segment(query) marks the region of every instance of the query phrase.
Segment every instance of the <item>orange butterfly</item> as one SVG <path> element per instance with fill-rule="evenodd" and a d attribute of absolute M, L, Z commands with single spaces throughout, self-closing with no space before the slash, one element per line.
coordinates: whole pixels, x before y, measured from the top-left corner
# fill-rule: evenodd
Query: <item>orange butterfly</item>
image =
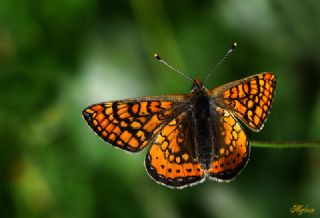
<path fill-rule="evenodd" d="M 138 152 L 151 143 L 151 146 L 145 159 L 145 166 L 150 176 L 158 183 L 173 188 L 181 188 L 201 183 L 207 179 L 226 182 L 235 178 L 247 164 L 250 154 L 250 145 L 247 137 L 238 120 L 240 120 L 253 131 L 260 131 L 269 114 L 272 101 L 275 92 L 276 78 L 274 74 L 265 72 L 223 85 L 209 91 L 199 79 L 193 80 L 191 94 L 181 95 L 169 95 L 142 97 L 117 101 L 111 101 L 90 106 L 83 111 L 83 117 L 92 129 L 104 140 L 119 148 L 132 152 Z M 162 60 L 158 55 L 157 57 L 161 62 Z"/>

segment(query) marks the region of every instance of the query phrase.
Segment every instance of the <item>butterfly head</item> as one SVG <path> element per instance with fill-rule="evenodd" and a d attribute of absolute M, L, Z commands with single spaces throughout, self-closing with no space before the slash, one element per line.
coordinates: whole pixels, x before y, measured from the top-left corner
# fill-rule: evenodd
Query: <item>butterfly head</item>
<path fill-rule="evenodd" d="M 201 80 L 197 79 L 195 79 L 191 89 L 191 93 L 194 94 L 202 94 L 207 92 L 207 90 L 203 84 Z"/>

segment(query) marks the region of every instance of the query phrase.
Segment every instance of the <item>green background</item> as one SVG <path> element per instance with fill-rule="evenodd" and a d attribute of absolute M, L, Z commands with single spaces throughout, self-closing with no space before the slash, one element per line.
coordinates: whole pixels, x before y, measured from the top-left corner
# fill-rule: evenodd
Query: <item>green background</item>
<path fill-rule="evenodd" d="M 192 83 L 153 59 L 153 54 L 158 53 L 171 64 L 195 78 L 203 78 L 218 61 L 234 41 L 238 41 L 238 47 L 206 83 L 209 88 L 264 71 L 274 72 L 278 79 L 275 99 L 269 119 L 261 133 L 257 134 L 246 129 L 251 140 L 275 141 L 318 140 L 320 135 L 320 2 L 315 0 L 267 1 L 259 0 L 195 1 L 163 1 L 133 0 L 129 1 L 77 0 L 0 0 L 0 213 L 0 217 L 150 217 L 156 218 L 205 217 L 287 217 L 292 215 L 289 210 L 295 204 L 303 204 L 316 209 L 316 215 L 320 216 L 320 148 L 293 148 L 289 149 L 253 148 L 250 161 L 245 170 L 231 183 L 208 182 L 181 190 L 172 190 L 157 184 L 150 179 L 143 166 L 146 150 L 134 156 L 116 149 L 99 139 L 87 126 L 81 116 L 82 109 L 93 103 L 130 97 L 179 93 L 188 93 Z"/>

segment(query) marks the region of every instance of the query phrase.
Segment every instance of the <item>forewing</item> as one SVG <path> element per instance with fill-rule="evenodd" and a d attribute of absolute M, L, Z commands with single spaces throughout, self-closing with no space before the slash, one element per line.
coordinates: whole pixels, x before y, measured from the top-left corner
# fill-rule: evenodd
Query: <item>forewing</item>
<path fill-rule="evenodd" d="M 104 140 L 119 148 L 132 152 L 137 152 L 144 148 L 157 134 L 161 128 L 183 110 L 185 103 L 185 97 L 182 95 L 174 95 L 170 96 L 146 97 L 143 98 L 130 99 L 119 101 L 115 101 L 97 104 L 90 106 L 83 111 L 83 117 L 91 128 Z"/>
<path fill-rule="evenodd" d="M 182 113 L 171 121 L 171 122 L 164 126 L 154 141 L 150 148 L 145 160 L 145 165 L 148 173 L 156 182 L 172 188 L 181 188 L 199 183 L 205 180 L 205 176 L 204 171 L 199 163 L 195 161 L 192 149 L 194 149 L 194 145 L 192 139 L 192 134 L 190 122 L 186 118 L 184 113 Z"/>
<path fill-rule="evenodd" d="M 229 83 L 209 91 L 209 93 L 215 103 L 220 107 L 228 110 L 238 118 L 242 120 L 248 127 L 255 131 L 260 131 L 263 127 L 264 122 L 267 120 L 270 110 L 274 94 L 275 94 L 276 80 L 276 75 L 267 72 L 248 77 L 234 82 Z"/>
<path fill-rule="evenodd" d="M 215 153 L 214 160 L 211 165 L 211 169 L 209 175 L 212 180 L 219 181 L 229 181 L 235 178 L 242 170 L 246 165 L 249 159 L 250 151 L 250 147 L 249 142 L 245 133 L 235 118 L 227 111 L 221 108 L 217 107 L 216 114 L 213 125 L 217 126 L 214 133 L 215 139 Z"/>

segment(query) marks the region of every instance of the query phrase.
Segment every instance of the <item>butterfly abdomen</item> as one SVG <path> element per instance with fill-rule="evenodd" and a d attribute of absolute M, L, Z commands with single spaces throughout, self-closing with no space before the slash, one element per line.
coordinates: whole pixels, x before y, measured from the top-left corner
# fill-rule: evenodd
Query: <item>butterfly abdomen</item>
<path fill-rule="evenodd" d="M 205 169 L 210 168 L 210 163 L 212 162 L 213 152 L 213 143 L 211 135 L 210 109 L 209 98 L 207 95 L 196 95 L 192 98 L 193 112 L 192 110 L 193 121 L 193 125 L 194 133 L 193 138 L 195 146 L 195 152 L 194 150 L 195 157 L 201 164 Z"/>

